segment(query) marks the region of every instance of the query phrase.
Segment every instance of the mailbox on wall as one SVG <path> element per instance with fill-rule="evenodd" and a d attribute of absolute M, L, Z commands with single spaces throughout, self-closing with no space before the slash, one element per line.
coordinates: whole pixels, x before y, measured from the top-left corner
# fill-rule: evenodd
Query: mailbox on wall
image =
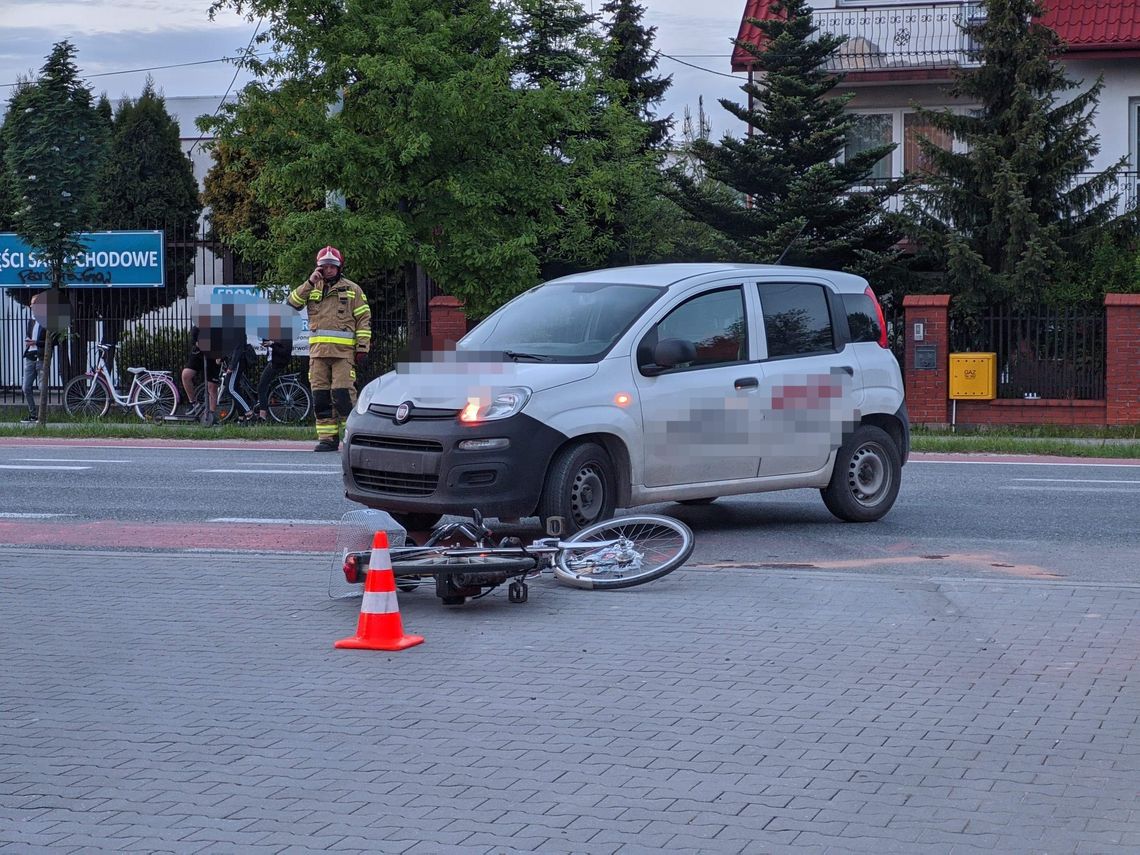
<path fill-rule="evenodd" d="M 954 400 L 962 399 L 989 400 L 996 398 L 996 353 L 955 353 L 949 355 L 949 397 Z"/>
<path fill-rule="evenodd" d="M 937 345 L 916 345 L 914 349 L 914 368 L 918 370 L 936 370 L 938 366 L 937 363 Z"/>

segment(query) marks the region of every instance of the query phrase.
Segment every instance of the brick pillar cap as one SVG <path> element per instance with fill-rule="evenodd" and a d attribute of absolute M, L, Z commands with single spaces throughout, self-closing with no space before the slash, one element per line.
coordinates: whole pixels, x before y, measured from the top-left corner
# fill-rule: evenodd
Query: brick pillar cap
<path fill-rule="evenodd" d="M 904 297 L 903 304 L 904 308 L 919 307 L 947 307 L 951 299 L 951 295 L 908 295 Z"/>
<path fill-rule="evenodd" d="M 429 306 L 439 306 L 460 307 L 464 305 L 464 303 L 456 297 L 449 295 L 441 295 L 431 298 L 429 301 Z"/>
<path fill-rule="evenodd" d="M 1140 294 L 1109 293 L 1105 295 L 1104 302 L 1105 306 L 1140 306 Z"/>

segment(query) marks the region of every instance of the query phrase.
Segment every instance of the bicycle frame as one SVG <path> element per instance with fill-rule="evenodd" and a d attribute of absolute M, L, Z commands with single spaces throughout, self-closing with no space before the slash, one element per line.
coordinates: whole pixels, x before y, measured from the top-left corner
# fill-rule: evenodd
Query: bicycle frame
<path fill-rule="evenodd" d="M 146 382 L 155 376 L 169 375 L 169 372 L 153 371 L 149 369 L 133 372 L 132 382 L 126 394 L 121 396 L 114 380 L 107 367 L 105 356 L 108 346 L 98 344 L 98 354 L 94 371 L 89 371 L 84 375 L 104 384 L 114 403 L 124 410 L 140 404 L 155 403 L 159 398 L 147 387 Z"/>

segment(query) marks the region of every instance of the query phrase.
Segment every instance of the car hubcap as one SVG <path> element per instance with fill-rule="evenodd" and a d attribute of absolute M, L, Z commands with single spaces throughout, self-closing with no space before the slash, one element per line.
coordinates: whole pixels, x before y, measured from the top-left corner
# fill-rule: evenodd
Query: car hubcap
<path fill-rule="evenodd" d="M 580 526 L 593 522 L 600 514 L 605 497 L 605 485 L 596 470 L 590 466 L 582 468 L 575 477 L 571 494 L 571 511 L 576 523 Z"/>
<path fill-rule="evenodd" d="M 851 458 L 848 480 L 849 486 L 855 499 L 862 504 L 869 506 L 874 505 L 887 488 L 890 480 L 884 461 L 884 452 L 875 445 L 865 445 L 858 448 Z"/>

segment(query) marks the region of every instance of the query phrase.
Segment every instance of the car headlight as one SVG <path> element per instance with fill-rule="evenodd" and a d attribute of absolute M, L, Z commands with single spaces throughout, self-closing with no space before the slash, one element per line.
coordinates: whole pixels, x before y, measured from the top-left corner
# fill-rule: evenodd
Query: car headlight
<path fill-rule="evenodd" d="M 369 406 L 375 398 L 380 388 L 380 378 L 377 378 L 367 384 L 359 393 L 357 404 L 355 409 L 358 414 L 362 414 L 367 413 Z"/>
<path fill-rule="evenodd" d="M 471 424 L 503 419 L 517 414 L 524 408 L 532 393 L 531 389 L 524 387 L 515 387 L 498 391 L 490 400 L 471 396 L 460 414 L 460 422 Z"/>

